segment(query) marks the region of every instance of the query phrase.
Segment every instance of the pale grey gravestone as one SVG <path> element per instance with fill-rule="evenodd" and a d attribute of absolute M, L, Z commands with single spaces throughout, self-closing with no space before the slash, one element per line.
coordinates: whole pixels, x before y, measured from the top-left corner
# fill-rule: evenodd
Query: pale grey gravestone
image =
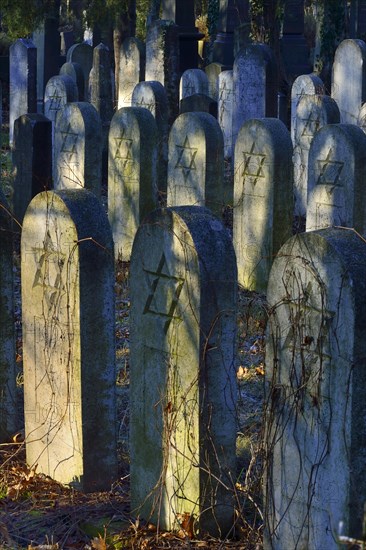
<path fill-rule="evenodd" d="M 226 536 L 233 526 L 234 501 L 231 489 L 235 483 L 236 389 L 234 358 L 236 324 L 235 319 L 237 287 L 235 257 L 229 234 L 218 220 L 206 209 L 199 207 L 179 207 L 158 210 L 151 214 L 140 227 L 135 239 L 131 259 L 131 360 L 130 407 L 131 511 L 163 529 L 177 529 L 188 516 L 200 534 L 207 532 L 215 536 Z"/>
<path fill-rule="evenodd" d="M 93 66 L 89 75 L 90 102 L 96 109 L 100 117 L 102 123 L 103 143 L 103 150 L 107 151 L 109 126 L 114 113 L 113 102 L 113 87 L 111 69 L 110 51 L 108 47 L 101 43 L 93 49 Z"/>
<path fill-rule="evenodd" d="M 57 116 L 55 128 L 55 150 L 54 155 L 55 163 L 53 171 L 54 189 L 62 189 L 84 187 L 92 191 L 99 197 L 101 193 L 102 135 L 102 127 L 99 115 L 94 107 L 86 102 L 67 103 Z"/>
<path fill-rule="evenodd" d="M 162 207 L 166 205 L 167 184 L 168 142 L 169 131 L 168 110 L 168 101 L 166 92 L 164 87 L 160 82 L 154 81 L 148 82 L 141 82 L 136 85 L 132 94 L 132 106 L 140 107 L 148 109 L 154 117 L 157 126 L 158 134 L 158 182 L 157 182 L 159 198 L 159 203 Z"/>
<path fill-rule="evenodd" d="M 179 85 L 179 58 L 178 27 L 172 21 L 166 20 L 155 20 L 148 29 L 146 40 L 146 58 L 145 81 L 158 81 L 164 86 L 167 94 L 168 101 L 169 123 L 172 124 L 178 113 Z"/>
<path fill-rule="evenodd" d="M 37 73 L 37 51 L 32 41 L 27 39 L 19 39 L 9 47 L 9 53 L 9 116 L 9 143 L 11 147 L 13 142 L 14 121 L 22 115 L 28 113 L 37 113 L 37 95 L 36 91 Z"/>
<path fill-rule="evenodd" d="M 333 124 L 322 127 L 314 138 L 310 147 L 308 171 L 308 197 L 306 227 L 306 231 L 332 226 L 352 227 L 362 234 L 366 236 L 366 205 L 364 189 L 364 184 L 366 177 L 366 135 L 358 126 L 347 124 Z"/>
<path fill-rule="evenodd" d="M 366 103 L 364 103 L 361 107 L 357 122 L 357 124 L 366 134 Z"/>
<path fill-rule="evenodd" d="M 60 482 L 88 492 L 108 490 L 117 475 L 115 399 L 114 272 L 113 240 L 107 217 L 100 202 L 94 194 L 84 189 L 42 192 L 31 201 L 24 219 L 21 244 L 25 432 L 27 462 L 31 467 L 38 463 L 38 471 Z"/>
<path fill-rule="evenodd" d="M 180 206 L 187 205 L 206 206 L 221 218 L 223 208 L 231 192 L 225 193 L 223 175 L 224 165 L 222 132 L 216 119 L 208 113 L 182 113 L 175 121 L 171 129 L 169 137 L 167 206 Z"/>
<path fill-rule="evenodd" d="M 133 241 L 138 228 L 144 217 L 158 206 L 157 172 L 158 148 L 158 130 L 153 116 L 148 109 L 140 107 L 126 107 L 119 109 L 113 117 L 109 133 L 108 184 L 108 215 L 112 230 L 114 242 L 116 259 L 129 262 L 131 253 Z"/>
<path fill-rule="evenodd" d="M 59 71 L 60 49 L 60 33 L 58 29 L 59 25 L 59 17 L 56 13 L 54 17 L 47 16 L 41 24 L 35 31 L 32 36 L 33 42 L 37 50 L 37 94 L 38 112 L 43 113 L 43 104 L 45 89 L 46 85 L 50 78 L 56 75 Z"/>
<path fill-rule="evenodd" d="M 217 118 L 217 111 L 218 109 L 217 102 L 207 95 L 199 93 L 195 93 L 185 97 L 180 100 L 180 109 L 179 107 L 180 114 L 188 112 L 206 112 Z"/>
<path fill-rule="evenodd" d="M 308 178 L 308 163 L 310 146 L 315 135 L 322 127 L 328 124 L 336 124 L 340 122 L 340 116 L 339 109 L 335 101 L 331 97 L 323 95 L 304 95 L 298 102 L 295 121 L 294 148 L 293 160 L 294 166 L 294 188 L 295 204 L 294 209 L 295 215 L 302 216 L 306 216 L 307 204 Z"/>
<path fill-rule="evenodd" d="M 26 114 L 15 120 L 14 127 L 14 135 L 12 159 L 14 170 L 14 183 L 13 206 L 14 216 L 18 223 L 22 224 L 23 218 L 26 210 L 33 197 L 40 192 L 51 189 L 52 185 L 52 123 L 46 116 L 39 114 Z"/>
<path fill-rule="evenodd" d="M 246 120 L 254 118 L 273 117 L 277 117 L 277 97 L 278 75 L 277 66 L 274 55 L 270 47 L 264 44 L 250 44 L 239 51 L 235 59 L 233 69 L 234 96 L 233 115 L 233 144 L 235 142 L 241 126 Z"/>
<path fill-rule="evenodd" d="M 89 74 L 93 64 L 93 49 L 91 45 L 84 42 L 85 43 L 81 43 L 75 44 L 68 50 L 66 58 L 67 62 L 74 62 L 78 63 L 81 67 L 83 72 L 84 78 L 84 97 L 79 96 L 80 101 L 88 101 L 89 79 Z"/>
<path fill-rule="evenodd" d="M 332 72 L 331 96 L 338 104 L 340 111 L 342 123 L 357 124 L 359 113 L 362 105 L 366 100 L 366 45 L 364 41 L 359 39 L 348 39 L 342 41 L 337 48 L 335 53 Z"/>
<path fill-rule="evenodd" d="M 19 415 L 17 411 L 16 378 L 17 373 L 15 353 L 14 308 L 13 281 L 13 227 L 11 214 L 5 197 L 0 190 L 0 228 L 1 232 L 0 265 L 1 294 L 0 305 L 0 442 L 7 442 L 14 433 L 21 428 L 20 423 Z"/>
<path fill-rule="evenodd" d="M 209 96 L 217 102 L 219 98 L 218 79 L 221 72 L 232 69 L 229 67 L 217 62 L 213 62 L 205 67 L 205 72 L 207 76 L 208 80 L 208 84 L 209 88 L 208 93 Z"/>
<path fill-rule="evenodd" d="M 294 145 L 295 145 L 296 121 L 296 114 L 298 103 L 304 96 L 325 95 L 325 87 L 323 81 L 315 74 L 307 74 L 305 75 L 301 75 L 296 78 L 291 88 L 291 138 Z"/>
<path fill-rule="evenodd" d="M 337 535 L 340 521 L 344 523 L 344 532 L 357 539 L 362 537 L 363 509 L 366 498 L 366 437 L 364 388 L 366 383 L 366 341 L 364 336 L 366 288 L 366 243 L 353 230 L 329 229 L 294 235 L 281 249 L 272 267 L 267 294 L 269 314 L 266 354 L 266 381 L 265 437 L 264 516 L 265 525 L 264 550 L 303 549 L 338 550 Z"/>
<path fill-rule="evenodd" d="M 218 97 L 218 121 L 222 130 L 224 139 L 224 155 L 226 159 L 231 159 L 233 155 L 232 126 L 233 96 L 234 92 L 233 87 L 233 70 L 228 70 L 220 73 L 218 79 L 218 86 L 219 90 Z"/>
<path fill-rule="evenodd" d="M 80 64 L 75 62 L 65 62 L 61 67 L 59 73 L 61 75 L 67 75 L 71 77 L 77 86 L 78 92 L 78 100 L 83 101 L 85 96 L 84 93 L 85 86 L 84 79 L 84 75 Z"/>
<path fill-rule="evenodd" d="M 146 51 L 145 44 L 141 42 L 138 38 L 132 37 L 128 37 L 123 42 L 120 49 L 120 62 L 118 78 L 118 100 L 117 104 L 119 109 L 123 107 L 132 106 L 132 97 L 133 91 L 136 85 L 145 80 L 145 63 Z"/>
<path fill-rule="evenodd" d="M 180 84 L 179 99 L 181 100 L 186 97 L 196 94 L 203 94 L 208 95 L 208 79 L 206 74 L 203 70 L 199 69 L 187 69 L 182 75 L 180 79 Z"/>
<path fill-rule="evenodd" d="M 279 249 L 292 234 L 293 208 L 293 181 L 292 144 L 290 134 L 285 125 L 280 120 L 271 118 L 249 120 L 242 125 L 236 141 L 234 160 L 234 198 L 233 221 L 233 241 L 237 259 L 238 281 L 244 288 L 265 293 L 273 260 Z"/>
<path fill-rule="evenodd" d="M 78 92 L 77 85 L 71 77 L 67 75 L 58 75 L 50 78 L 46 85 L 44 97 L 44 115 L 51 120 L 52 126 L 52 143 L 54 148 L 54 137 L 56 117 L 58 112 L 68 103 L 78 101 Z"/>

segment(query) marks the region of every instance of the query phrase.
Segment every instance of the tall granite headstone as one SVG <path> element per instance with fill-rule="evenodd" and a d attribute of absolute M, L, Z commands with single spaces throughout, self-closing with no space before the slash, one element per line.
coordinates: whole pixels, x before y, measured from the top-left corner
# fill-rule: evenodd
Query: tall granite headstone
<path fill-rule="evenodd" d="M 67 62 L 73 62 L 78 63 L 81 67 L 83 72 L 84 78 L 84 97 L 79 98 L 80 101 L 86 101 L 90 98 L 88 97 L 89 83 L 89 74 L 93 64 L 93 49 L 91 45 L 84 42 L 82 43 L 75 44 L 68 50 L 66 58 Z"/>
<path fill-rule="evenodd" d="M 120 61 L 118 80 L 118 109 L 125 107 L 132 106 L 132 95 L 134 89 L 137 84 L 145 79 L 145 59 L 146 55 L 145 46 L 138 38 L 132 37 L 128 37 L 123 42 L 120 49 Z"/>

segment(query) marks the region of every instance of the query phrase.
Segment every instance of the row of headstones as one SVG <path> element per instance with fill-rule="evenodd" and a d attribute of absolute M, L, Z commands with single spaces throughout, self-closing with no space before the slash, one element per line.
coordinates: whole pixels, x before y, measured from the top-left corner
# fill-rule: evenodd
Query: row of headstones
<path fill-rule="evenodd" d="M 235 348 L 237 279 L 235 255 L 227 230 L 206 208 L 178 207 L 153 211 L 140 227 L 134 242 L 131 261 L 130 437 L 132 510 L 170 530 L 189 515 L 200 531 L 223 536 L 233 531 L 234 509 L 236 416 Z M 365 478 L 365 358 L 364 317 L 366 294 L 366 243 L 353 230 L 325 229 L 296 235 L 282 247 L 273 264 L 268 288 L 269 320 L 266 366 L 265 448 L 264 463 L 265 548 L 337 548 L 337 524 L 342 521 L 349 535 L 360 538 L 366 489 Z M 21 250 L 22 268 L 24 394 L 27 463 L 55 479 L 87 491 L 107 489 L 116 478 L 116 455 L 113 239 L 107 218 L 95 195 L 84 189 L 38 193 L 28 208 L 23 225 Z M 4 431 L 17 427 L 12 399 L 15 381 L 13 366 L 11 229 L 6 211 L 2 209 L 1 275 L 2 279 L 1 346 L 2 369 L 1 420 Z"/>

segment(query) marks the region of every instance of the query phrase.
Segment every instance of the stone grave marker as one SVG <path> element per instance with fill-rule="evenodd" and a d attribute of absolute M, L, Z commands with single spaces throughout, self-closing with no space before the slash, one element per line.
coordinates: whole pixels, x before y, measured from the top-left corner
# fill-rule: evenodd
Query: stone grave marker
<path fill-rule="evenodd" d="M 359 113 L 362 105 L 366 100 L 366 45 L 364 41 L 359 39 L 348 39 L 342 41 L 337 48 L 335 53 L 333 65 L 332 76 L 331 96 L 337 102 L 340 112 L 342 123 L 357 124 Z"/>
<path fill-rule="evenodd" d="M 132 106 L 147 108 L 154 116 L 158 132 L 158 177 L 157 182 L 159 198 L 159 202 L 161 206 L 166 206 L 167 181 L 168 145 L 169 126 L 168 117 L 168 102 L 166 92 L 164 87 L 160 82 L 154 81 L 148 82 L 141 82 L 134 88 L 132 96 Z"/>
<path fill-rule="evenodd" d="M 11 147 L 13 142 L 14 121 L 22 115 L 28 113 L 37 113 L 37 93 L 36 89 L 37 73 L 37 51 L 32 41 L 27 39 L 19 39 L 9 47 L 9 88 L 9 143 Z"/>
<path fill-rule="evenodd" d="M 231 159 L 233 155 L 232 126 L 233 98 L 234 91 L 233 88 L 233 70 L 228 70 L 220 73 L 218 79 L 219 94 L 218 95 L 218 121 L 222 130 L 224 139 L 224 155 L 226 159 Z"/>
<path fill-rule="evenodd" d="M 77 86 L 78 92 L 78 101 L 84 101 L 85 93 L 84 89 L 85 91 L 84 75 L 80 64 L 75 62 L 65 62 L 61 67 L 59 73 L 61 75 L 66 75 L 71 77 Z"/>
<path fill-rule="evenodd" d="M 167 206 L 179 206 L 188 205 L 205 206 L 209 208 L 217 215 L 221 217 L 223 208 L 226 203 L 227 198 L 224 187 L 223 176 L 223 139 L 221 130 L 216 119 L 208 113 L 182 113 L 175 121 L 171 129 L 169 137 Z"/>
<path fill-rule="evenodd" d="M 95 108 L 87 102 L 76 102 L 66 104 L 64 108 L 58 113 L 55 128 L 55 152 L 54 156 L 55 162 L 53 173 L 54 187 L 60 189 L 84 187 L 93 191 L 96 195 L 100 197 L 101 189 L 102 138 L 102 128 L 100 118 Z"/>
<path fill-rule="evenodd" d="M 295 145 L 296 124 L 297 118 L 297 109 L 299 102 L 304 96 L 325 95 L 325 87 L 323 82 L 320 77 L 314 74 L 305 74 L 297 77 L 294 81 L 291 90 L 291 136 L 293 144 Z"/>
<path fill-rule="evenodd" d="M 38 108 L 37 112 L 43 113 L 43 104 L 46 85 L 50 78 L 56 75 L 59 69 L 60 53 L 60 34 L 58 28 L 60 24 L 59 15 L 54 9 L 55 13 L 50 16 L 47 16 L 33 33 L 32 38 L 34 44 L 37 49 L 37 98 Z"/>
<path fill-rule="evenodd" d="M 81 67 L 83 72 L 84 78 L 84 97 L 79 97 L 80 101 L 86 101 L 90 98 L 88 97 L 89 83 L 89 74 L 93 64 L 93 49 L 91 45 L 84 42 L 82 43 L 75 44 L 68 50 L 66 60 L 68 62 L 74 62 L 78 63 Z"/>
<path fill-rule="evenodd" d="M 218 101 L 219 95 L 218 82 L 218 78 L 221 72 L 232 69 L 229 67 L 217 62 L 209 63 L 205 68 L 205 72 L 207 76 L 208 80 L 208 84 L 209 88 L 208 93 L 209 96 L 216 101 Z"/>
<path fill-rule="evenodd" d="M 14 124 L 14 137 L 12 159 L 14 170 L 14 183 L 13 206 L 14 215 L 17 221 L 21 224 L 26 210 L 33 197 L 40 192 L 51 189 L 52 185 L 52 123 L 46 116 L 39 114 L 25 114 L 18 118 Z"/>
<path fill-rule="evenodd" d="M 236 142 L 234 160 L 234 198 L 233 221 L 233 241 L 237 259 L 238 275 L 238 282 L 247 289 L 265 293 L 272 262 L 281 245 L 292 235 L 293 203 L 293 182 L 292 145 L 289 131 L 280 120 L 272 118 L 247 120 L 242 126 Z"/>
<path fill-rule="evenodd" d="M 309 154 L 308 177 L 308 197 L 306 227 L 306 231 L 332 226 L 341 226 L 354 228 L 363 235 L 366 235 L 366 204 L 364 192 L 364 184 L 366 176 L 366 135 L 358 126 L 346 124 L 334 124 L 325 126 L 318 131 L 311 144 Z"/>
<path fill-rule="evenodd" d="M 233 107 L 233 143 L 235 144 L 236 139 L 241 126 L 246 120 L 254 118 L 273 117 L 277 117 L 277 97 L 278 75 L 277 67 L 273 52 L 270 47 L 264 44 L 251 44 L 241 49 L 235 58 L 233 69 L 234 102 Z"/>
<path fill-rule="evenodd" d="M 145 73 L 145 59 L 146 55 L 145 46 L 138 38 L 132 37 L 128 37 L 123 42 L 120 49 L 120 61 L 118 81 L 118 109 L 123 107 L 132 106 L 132 97 L 134 88 L 139 82 L 144 81 Z"/>
<path fill-rule="evenodd" d="M 131 500 L 132 512 L 164 529 L 177 529 L 188 516 L 200 534 L 207 532 L 215 536 L 225 536 L 233 526 L 233 497 L 225 486 L 231 486 L 235 475 L 235 451 L 236 429 L 235 412 L 236 388 L 234 358 L 236 324 L 235 317 L 237 291 L 235 257 L 228 231 L 208 210 L 198 207 L 180 207 L 155 210 L 140 227 L 134 243 L 131 260 L 131 367 L 130 404 Z"/>
<path fill-rule="evenodd" d="M 44 115 L 51 120 L 52 126 L 52 144 L 54 144 L 54 135 L 56 118 L 57 114 L 66 104 L 66 103 L 78 101 L 78 92 L 77 85 L 71 77 L 67 75 L 59 75 L 51 77 L 46 85 L 44 99 Z"/>
<path fill-rule="evenodd" d="M 328 229 L 294 235 L 281 249 L 272 265 L 267 294 L 269 313 L 266 364 L 265 455 L 264 498 L 264 548 L 274 550 L 301 548 L 338 550 L 337 536 L 340 522 L 344 524 L 345 533 L 359 540 L 362 534 L 363 511 L 366 494 L 365 468 L 366 464 L 366 432 L 364 420 L 366 413 L 366 402 L 364 398 L 366 343 L 364 335 L 366 287 L 366 244 L 353 230 Z"/>
<path fill-rule="evenodd" d="M 109 490 L 117 475 L 115 399 L 114 279 L 113 241 L 107 217 L 99 201 L 94 194 L 84 189 L 42 192 L 33 199 L 24 218 L 21 246 L 25 431 L 27 463 L 31 467 L 38 463 L 38 471 L 60 482 L 87 492 Z"/>
<path fill-rule="evenodd" d="M 110 58 L 110 51 L 108 47 L 101 43 L 93 49 L 93 66 L 89 75 L 89 92 L 90 102 L 96 109 L 100 117 L 102 125 L 102 136 L 103 150 L 105 154 L 107 153 L 108 141 L 108 135 L 110 123 L 114 113 L 113 102 L 113 91 L 112 74 Z"/>
<path fill-rule="evenodd" d="M 205 112 L 209 113 L 216 118 L 218 109 L 217 102 L 207 95 L 199 93 L 196 93 L 185 97 L 180 100 L 180 114 L 188 112 Z"/>
<path fill-rule="evenodd" d="M 108 182 L 108 215 L 112 230 L 115 248 L 115 258 L 125 261 L 129 261 L 135 235 L 140 224 L 146 215 L 158 206 L 157 172 L 158 132 L 154 118 L 148 109 L 140 107 L 125 107 L 117 111 L 112 120 L 109 135 Z"/>
<path fill-rule="evenodd" d="M 322 95 L 304 95 L 298 103 L 296 115 L 294 141 L 294 153 L 293 157 L 294 167 L 295 214 L 299 216 L 306 216 L 307 202 L 308 178 L 308 161 L 310 146 L 315 135 L 322 127 L 328 124 L 336 124 L 340 122 L 340 115 L 338 107 L 335 101 L 328 96 Z"/>
<path fill-rule="evenodd" d="M 180 84 L 179 99 L 182 100 L 182 99 L 195 94 L 203 94 L 208 95 L 208 79 L 206 74 L 203 70 L 199 69 L 187 69 L 182 75 L 180 79 Z"/>

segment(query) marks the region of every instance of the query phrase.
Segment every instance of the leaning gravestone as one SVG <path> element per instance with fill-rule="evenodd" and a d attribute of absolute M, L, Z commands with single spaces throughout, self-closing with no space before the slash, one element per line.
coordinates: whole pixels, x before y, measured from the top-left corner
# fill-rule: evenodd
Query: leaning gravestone
<path fill-rule="evenodd" d="M 112 230 L 115 248 L 115 258 L 129 262 L 131 253 L 133 241 L 138 228 L 144 217 L 158 206 L 157 170 L 158 130 L 153 116 L 147 109 L 139 107 L 126 107 L 117 111 L 112 120 L 109 135 L 108 182 L 108 215 Z"/>
<path fill-rule="evenodd" d="M 297 118 L 297 108 L 300 101 L 304 96 L 325 95 L 325 87 L 323 82 L 316 74 L 307 74 L 298 76 L 293 83 L 291 90 L 291 136 L 293 144 L 295 145 L 296 124 Z"/>
<path fill-rule="evenodd" d="M 53 171 L 54 189 L 60 189 L 84 187 L 93 191 L 96 195 L 100 197 L 101 189 L 102 139 L 102 128 L 100 118 L 95 108 L 87 102 L 68 103 L 58 114 L 55 127 L 55 151 L 54 155 L 55 163 Z"/>
<path fill-rule="evenodd" d="M 52 142 L 54 145 L 54 132 L 57 113 L 66 105 L 66 103 L 78 101 L 78 89 L 73 79 L 67 75 L 58 75 L 53 77 L 47 82 L 44 97 L 44 115 L 52 121 Z"/>
<path fill-rule="evenodd" d="M 152 81 L 148 82 L 141 82 L 134 88 L 132 96 L 132 106 L 147 108 L 154 116 L 158 132 L 158 184 L 159 202 L 161 206 L 166 206 L 167 180 L 168 144 L 169 127 L 168 118 L 168 102 L 166 92 L 164 86 L 159 82 Z"/>
<path fill-rule="evenodd" d="M 277 117 L 277 98 L 278 76 L 277 66 L 274 55 L 270 47 L 264 44 L 250 44 L 239 51 L 234 61 L 233 74 L 234 97 L 233 112 L 233 142 L 234 144 L 241 126 L 246 120 L 254 118 L 273 117 Z"/>
<path fill-rule="evenodd" d="M 79 98 L 80 101 L 88 101 L 89 79 L 89 74 L 93 64 L 93 50 L 92 46 L 84 42 L 84 43 L 75 44 L 68 50 L 66 58 L 67 62 L 73 62 L 78 63 L 81 67 L 83 72 L 84 78 L 84 97 Z"/>
<path fill-rule="evenodd" d="M 334 124 L 325 126 L 317 133 L 312 142 L 309 154 L 308 179 L 308 197 L 306 231 L 332 226 L 352 227 L 366 237 L 366 202 L 364 190 L 364 183 L 366 179 L 366 135 L 358 126 L 347 124 Z"/>
<path fill-rule="evenodd" d="M 131 369 L 130 402 L 131 503 L 133 512 L 163 529 L 181 529 L 186 518 L 201 532 L 225 536 L 232 529 L 234 508 L 233 495 L 230 489 L 235 479 L 235 448 L 236 432 L 235 409 L 236 389 L 234 361 L 236 296 L 237 292 L 235 258 L 229 235 L 222 225 L 208 210 L 197 207 L 182 207 L 158 210 L 151 214 L 140 227 L 134 243 L 131 260 Z"/>
<path fill-rule="evenodd" d="M 226 159 L 231 159 L 233 155 L 232 124 L 233 100 L 233 70 L 228 70 L 220 73 L 218 80 L 218 86 L 219 90 L 218 95 L 218 121 L 222 130 L 224 139 L 224 155 Z"/>
<path fill-rule="evenodd" d="M 52 185 L 52 123 L 46 116 L 39 114 L 28 114 L 20 116 L 15 122 L 14 127 L 14 148 L 12 156 L 12 160 L 14 169 L 14 183 L 13 206 L 14 215 L 17 221 L 21 224 L 26 210 L 33 197 L 41 191 L 49 190 Z"/>
<path fill-rule="evenodd" d="M 340 115 L 338 107 L 335 101 L 327 95 L 304 95 L 298 103 L 294 125 L 295 129 L 294 139 L 293 137 L 294 151 L 293 159 L 294 161 L 294 183 L 295 205 L 295 214 L 301 216 L 305 216 L 307 207 L 308 171 L 308 160 L 310 147 L 315 134 L 324 126 L 328 124 L 336 124 L 340 122 Z"/>
<path fill-rule="evenodd" d="M 237 259 L 238 275 L 238 282 L 246 288 L 260 292 L 266 292 L 269 274 L 274 257 L 281 246 L 292 235 L 293 201 L 293 182 L 292 145 L 289 131 L 279 119 L 267 118 L 249 120 L 242 125 L 236 142 L 234 160 L 234 199 L 233 222 L 233 241 Z"/>
<path fill-rule="evenodd" d="M 332 77 L 332 85 L 331 96 L 337 103 L 340 110 L 341 119 L 341 123 L 357 124 L 358 118 L 362 103 L 366 102 L 366 45 L 363 40 L 355 39 L 348 39 L 342 41 L 336 49 L 333 66 Z"/>
<path fill-rule="evenodd" d="M 167 206 L 179 206 L 188 205 L 205 206 L 209 208 L 216 214 L 221 217 L 223 208 L 228 198 L 225 194 L 223 176 L 224 162 L 223 151 L 223 139 L 221 130 L 216 119 L 211 114 L 195 112 L 181 114 L 174 123 L 171 129 L 169 137 L 168 172 Z"/>
<path fill-rule="evenodd" d="M 182 75 L 180 81 L 180 91 L 179 96 L 180 100 L 195 94 L 203 94 L 208 95 L 208 80 L 207 76 L 205 72 L 199 69 L 187 69 Z"/>
<path fill-rule="evenodd" d="M 337 535 L 340 522 L 344 524 L 345 534 L 358 539 L 362 538 L 363 509 L 366 498 L 366 426 L 364 420 L 366 413 L 364 390 L 366 382 L 366 340 L 364 336 L 366 288 L 366 243 L 353 230 L 325 229 L 294 236 L 282 247 L 273 264 L 268 287 L 269 322 L 266 355 L 266 368 L 265 453 L 263 457 L 266 473 L 264 477 L 265 509 L 265 525 L 264 548 L 268 550 L 301 549 L 338 550 Z"/>
<path fill-rule="evenodd" d="M 0 192 L 0 224 L 1 236 L 0 259 L 1 298 L 0 303 L 0 442 L 8 442 L 11 435 L 20 428 L 17 410 L 16 381 L 15 343 L 14 322 L 13 266 L 13 226 L 9 206 L 1 190 Z"/>
<path fill-rule="evenodd" d="M 31 40 L 20 39 L 10 46 L 9 53 L 9 87 L 9 143 L 11 147 L 13 142 L 14 121 L 22 115 L 28 113 L 37 113 L 37 92 L 36 88 L 37 72 L 37 52 L 36 48 Z"/>
<path fill-rule="evenodd" d="M 145 46 L 138 38 L 132 37 L 127 37 L 121 45 L 120 51 L 118 83 L 118 109 L 125 107 L 132 106 L 132 96 L 134 88 L 140 82 L 144 80 L 145 74 Z"/>
<path fill-rule="evenodd" d="M 66 75 L 72 78 L 77 86 L 78 92 L 78 101 L 84 101 L 85 94 L 84 89 L 84 75 L 81 67 L 79 63 L 73 62 L 65 62 L 61 67 L 59 73 L 61 75 Z"/>
<path fill-rule="evenodd" d="M 85 189 L 41 193 L 34 198 L 25 214 L 21 243 L 23 346 L 25 429 L 27 463 L 31 466 L 38 465 L 38 471 L 58 481 L 87 492 L 108 490 L 117 476 L 115 400 L 114 287 L 113 241 L 107 218 L 98 199 Z"/>

